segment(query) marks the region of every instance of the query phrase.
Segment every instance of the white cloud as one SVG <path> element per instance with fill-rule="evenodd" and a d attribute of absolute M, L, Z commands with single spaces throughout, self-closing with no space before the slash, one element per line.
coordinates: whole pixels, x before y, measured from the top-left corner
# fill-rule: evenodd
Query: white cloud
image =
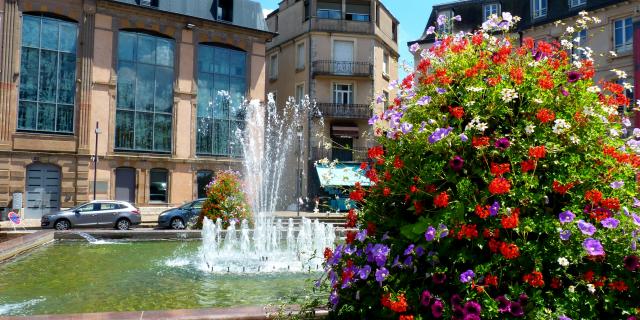
<path fill-rule="evenodd" d="M 270 13 L 274 11 L 273 9 L 269 9 L 263 8 L 263 14 L 265 19 Z"/>

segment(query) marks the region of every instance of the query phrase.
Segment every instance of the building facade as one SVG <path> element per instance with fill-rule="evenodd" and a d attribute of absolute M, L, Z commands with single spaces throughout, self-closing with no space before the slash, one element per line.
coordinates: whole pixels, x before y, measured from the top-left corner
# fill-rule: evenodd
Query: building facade
<path fill-rule="evenodd" d="M 267 91 L 273 93 L 279 106 L 285 104 L 289 96 L 298 100 L 307 95 L 315 104 L 318 112 L 311 113 L 302 131 L 305 140 L 300 157 L 301 171 L 288 176 L 285 185 L 286 203 L 295 203 L 296 184 L 301 196 L 313 198 L 322 194 L 314 164 L 316 160 L 324 159 L 358 163 L 366 157 L 366 150 L 373 143 L 367 122 L 374 112 L 381 112 L 384 103 L 374 103 L 378 95 L 385 96 L 390 99 L 388 88 L 391 80 L 397 79 L 398 43 L 398 21 L 379 0 L 285 0 L 280 2 L 279 8 L 266 17 L 269 30 L 278 34 L 267 46 Z M 297 155 L 292 154 L 291 168 L 296 167 Z M 322 122 L 318 117 L 321 113 Z"/>
<path fill-rule="evenodd" d="M 252 1 L 199 0 L 0 0 L 0 172 L 0 208 L 14 207 L 14 193 L 22 193 L 22 204 L 26 218 L 35 218 L 63 207 L 70 207 L 93 198 L 126 200 L 141 206 L 163 206 L 181 203 L 203 195 L 205 186 L 217 170 L 239 168 L 238 151 L 231 133 L 244 120 L 238 106 L 242 98 L 263 100 L 265 95 L 265 43 L 274 35 L 266 30 L 260 6 Z M 93 154 L 99 159 L 94 168 Z M 215 92 L 225 92 L 225 99 Z"/>
<path fill-rule="evenodd" d="M 506 12 L 522 18 L 514 32 L 514 38 L 521 40 L 526 37 L 548 41 L 558 40 L 568 26 L 573 25 L 579 17 L 579 12 L 584 11 L 600 19 L 600 23 L 591 25 L 589 30 L 576 31 L 574 39 L 579 38 L 579 47 L 591 47 L 596 68 L 595 80 L 619 81 L 615 73 L 609 70 L 616 69 L 625 71 L 629 77 L 624 81 L 634 86 L 634 90 L 626 92 L 631 99 L 639 89 L 640 67 L 640 1 L 636 0 L 520 0 L 466 0 L 434 6 L 423 35 L 420 39 L 408 43 L 409 47 L 417 42 L 423 48 L 429 48 L 435 40 L 433 35 L 427 35 L 426 29 L 430 26 L 434 26 L 439 15 L 451 17 L 458 15 L 462 16 L 462 21 L 454 25 L 454 32 L 477 30 L 490 14 L 498 14 Z M 634 116 L 634 127 L 640 127 L 640 117 Z M 555 24 L 560 20 L 565 24 Z"/>

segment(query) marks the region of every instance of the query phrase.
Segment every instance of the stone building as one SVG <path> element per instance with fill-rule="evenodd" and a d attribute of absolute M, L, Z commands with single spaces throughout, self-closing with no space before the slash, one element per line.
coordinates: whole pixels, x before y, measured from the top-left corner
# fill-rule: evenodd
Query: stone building
<path fill-rule="evenodd" d="M 283 105 L 290 96 L 298 100 L 307 95 L 316 105 L 323 118 L 322 126 L 312 114 L 302 129 L 304 133 L 304 147 L 298 149 L 302 150 L 300 172 L 289 175 L 284 186 L 288 188 L 283 194 L 295 196 L 298 182 L 301 196 L 315 197 L 323 194 L 313 162 L 324 158 L 359 164 L 366 156 L 366 150 L 373 142 L 370 135 L 368 121 L 374 111 L 382 111 L 383 103 L 374 104 L 378 95 L 393 99 L 388 90 L 390 80 L 397 79 L 398 43 L 398 21 L 379 0 L 284 0 L 279 3 L 279 8 L 267 16 L 267 24 L 270 31 L 279 33 L 267 46 L 267 91 L 274 93 L 279 106 Z M 295 169 L 297 156 L 292 153 L 290 167 Z M 295 203 L 295 199 L 290 196 L 287 203 Z"/>
<path fill-rule="evenodd" d="M 579 12 L 585 11 L 601 20 L 599 24 L 592 25 L 589 30 L 577 30 L 573 37 L 579 39 L 579 45 L 589 47 L 593 50 L 596 69 L 595 80 L 619 81 L 611 69 L 626 71 L 628 77 L 625 81 L 634 86 L 635 90 L 626 92 L 631 99 L 639 89 L 640 71 L 640 50 L 637 45 L 640 41 L 640 0 L 548 0 L 468 0 L 464 1 L 455 1 L 434 6 L 422 37 L 407 44 L 410 46 L 417 42 L 423 48 L 429 47 L 434 41 L 433 35 L 426 35 L 426 29 L 430 26 L 434 26 L 439 15 L 451 16 L 460 15 L 463 20 L 455 24 L 453 32 L 477 30 L 490 14 L 499 14 L 503 11 L 522 18 L 514 32 L 515 38 L 521 41 L 524 37 L 548 41 L 557 40 L 566 30 L 567 26 L 572 25 L 579 16 Z M 640 127 L 640 117 L 635 116 L 635 127 Z M 555 22 L 560 20 L 567 25 L 556 25 Z"/>
<path fill-rule="evenodd" d="M 274 35 L 267 31 L 260 4 L 246 0 L 0 0 L 0 209 L 13 206 L 13 193 L 23 193 L 23 206 L 27 218 L 38 218 L 43 214 L 93 199 L 93 153 L 98 152 L 96 188 L 97 199 L 124 199 L 143 207 L 176 204 L 202 196 L 206 184 L 217 170 L 239 167 L 239 150 L 234 146 L 233 129 L 241 124 L 243 115 L 237 106 L 243 98 L 264 100 L 265 94 L 265 43 Z M 221 90 L 229 94 L 231 101 L 220 97 Z M 101 130 L 96 141 L 96 122 Z"/>

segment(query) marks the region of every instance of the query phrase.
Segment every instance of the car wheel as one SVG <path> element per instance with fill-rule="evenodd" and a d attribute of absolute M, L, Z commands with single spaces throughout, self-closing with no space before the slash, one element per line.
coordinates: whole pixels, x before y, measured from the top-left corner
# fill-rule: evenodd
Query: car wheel
<path fill-rule="evenodd" d="M 70 229 L 71 226 L 69 221 L 65 219 L 57 220 L 54 226 L 56 230 L 66 230 Z"/>
<path fill-rule="evenodd" d="M 127 230 L 129 229 L 131 224 L 129 220 L 127 219 L 121 219 L 117 221 L 116 225 L 116 229 L 121 230 Z"/>
<path fill-rule="evenodd" d="M 170 223 L 171 228 L 175 230 L 184 229 L 185 227 L 184 223 L 181 218 L 175 217 L 177 218 L 173 218 Z"/>

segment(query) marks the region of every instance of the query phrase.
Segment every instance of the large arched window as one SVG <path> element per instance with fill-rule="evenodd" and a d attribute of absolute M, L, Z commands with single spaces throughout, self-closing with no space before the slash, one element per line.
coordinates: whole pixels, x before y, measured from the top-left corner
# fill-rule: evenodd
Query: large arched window
<path fill-rule="evenodd" d="M 19 93 L 18 122 L 17 127 L 18 131 L 33 131 L 53 133 L 72 134 L 74 130 L 74 115 L 75 95 L 77 24 L 59 19 L 36 15 L 24 14 L 22 32 L 20 84 Z"/>
<path fill-rule="evenodd" d="M 174 40 L 136 32 L 119 31 L 118 44 L 118 63 L 115 149 L 119 151 L 141 151 L 167 153 L 171 151 L 173 93 L 174 73 Z"/>
<path fill-rule="evenodd" d="M 199 44 L 198 49 L 198 85 L 197 108 L 197 140 L 196 144 L 197 153 L 201 155 L 240 156 L 242 151 L 235 133 L 238 129 L 242 130 L 244 125 L 244 111 L 242 106 L 246 88 L 246 52 L 224 47 L 206 44 Z"/>

